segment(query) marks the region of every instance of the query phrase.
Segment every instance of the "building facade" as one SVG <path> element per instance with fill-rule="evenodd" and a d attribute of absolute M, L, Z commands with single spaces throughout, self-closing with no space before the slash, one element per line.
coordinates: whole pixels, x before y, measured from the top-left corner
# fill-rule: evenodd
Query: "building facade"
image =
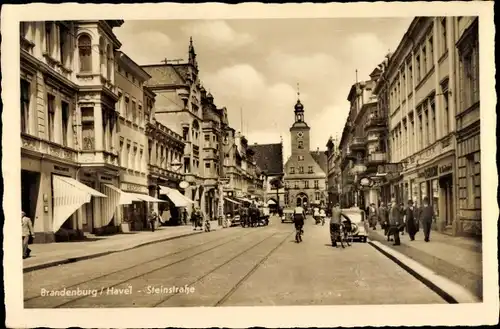
<path fill-rule="evenodd" d="M 254 156 L 257 166 L 260 170 L 262 175 L 266 177 L 262 188 L 263 201 L 268 204 L 270 208 L 275 208 L 277 205 L 284 206 L 284 193 L 285 195 L 284 183 L 282 188 L 277 189 L 273 188 L 271 182 L 275 179 L 283 180 L 284 175 L 283 168 L 283 144 L 282 143 L 266 144 L 258 144 L 256 143 L 250 147 L 255 152 Z"/>
<path fill-rule="evenodd" d="M 21 110 L 22 206 L 34 222 L 35 242 L 48 242 L 78 238 L 85 233 L 100 233 L 117 230 L 119 223 L 115 213 L 119 200 L 119 193 L 107 188 L 107 185 L 118 187 L 121 169 L 118 163 L 118 140 L 117 129 L 118 115 L 114 109 L 118 98 L 114 74 L 115 52 L 121 45 L 113 33 L 113 28 L 121 25 L 124 21 L 108 20 L 104 21 L 51 22 L 22 22 L 20 31 L 21 63 Z"/>
<path fill-rule="evenodd" d="M 155 105 L 155 117 L 157 121 L 182 136 L 185 145 L 181 163 L 182 167 L 180 171 L 190 186 L 184 189 L 184 195 L 195 202 L 203 211 L 205 210 L 204 167 L 202 150 L 203 130 L 203 117 L 201 99 L 201 86 L 198 74 L 198 65 L 192 39 L 189 46 L 187 62 L 174 64 L 167 61 L 164 64 L 141 66 L 152 78 L 147 82 L 147 86 L 157 95 Z"/>
<path fill-rule="evenodd" d="M 466 231 L 477 234 L 480 221 L 480 196 L 476 197 L 480 188 L 479 143 L 479 94 L 477 44 L 477 39 L 467 37 L 474 35 L 474 18 L 462 17 L 420 17 L 414 19 L 398 47 L 392 56 L 384 73 L 384 83 L 388 94 L 389 138 L 388 138 L 391 162 L 400 164 L 399 181 L 391 181 L 391 194 L 403 201 L 411 199 L 421 204 L 424 197 L 428 197 L 435 211 L 434 228 L 442 232 L 453 234 L 460 234 Z M 469 113 L 471 114 L 466 120 L 461 119 Z M 458 124 L 463 133 L 458 134 Z M 458 154 L 459 142 L 462 146 Z"/>
<path fill-rule="evenodd" d="M 326 153 L 327 159 L 327 183 L 328 205 L 330 208 L 336 204 L 340 202 L 341 188 L 341 180 L 340 161 L 341 157 L 338 145 L 338 140 L 330 137 L 326 145 L 327 149 Z"/>
<path fill-rule="evenodd" d="M 318 150 L 315 152 L 310 152 L 310 128 L 305 121 L 304 112 L 304 107 L 298 99 L 294 109 L 295 121 L 290 129 L 291 139 L 291 155 L 286 162 L 284 179 L 285 189 L 285 206 L 300 206 L 309 207 L 313 205 L 326 205 L 326 155 Z M 317 161 L 321 161 L 321 165 Z"/>

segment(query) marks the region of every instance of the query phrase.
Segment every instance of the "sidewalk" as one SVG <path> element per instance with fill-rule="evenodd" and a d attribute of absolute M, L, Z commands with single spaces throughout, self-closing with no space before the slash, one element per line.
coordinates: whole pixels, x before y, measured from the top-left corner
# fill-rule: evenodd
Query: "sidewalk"
<path fill-rule="evenodd" d="M 482 242 L 473 239 L 462 237 L 455 237 L 440 233 L 436 231 L 431 231 L 430 236 L 430 242 L 423 241 L 423 233 L 421 229 L 415 237 L 415 241 L 411 241 L 408 234 L 400 235 L 401 246 L 393 246 L 393 242 L 388 242 L 382 230 L 378 227 L 377 230 L 370 230 L 369 235 L 370 239 L 381 243 L 412 259 L 443 277 L 447 278 L 465 288 L 478 297 L 482 299 Z"/>
<path fill-rule="evenodd" d="M 97 257 L 116 252 L 123 251 L 154 243 L 170 240 L 186 236 L 203 233 L 200 230 L 194 231 L 191 225 L 186 226 L 160 227 L 154 232 L 148 231 L 139 231 L 127 233 L 96 237 L 89 240 L 43 244 L 34 244 L 30 245 L 31 253 L 31 257 L 23 260 L 23 272 L 28 272 L 44 268 L 68 263 Z M 211 229 L 215 231 L 219 229 L 216 221 L 211 221 Z"/>

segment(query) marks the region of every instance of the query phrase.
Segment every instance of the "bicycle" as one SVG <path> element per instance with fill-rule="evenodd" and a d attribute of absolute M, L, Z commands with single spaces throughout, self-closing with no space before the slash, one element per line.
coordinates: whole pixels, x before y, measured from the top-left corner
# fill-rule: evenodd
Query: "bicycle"
<path fill-rule="evenodd" d="M 295 239 L 297 243 L 303 242 L 302 241 L 302 237 L 303 231 L 302 226 L 298 226 L 300 227 L 296 227 L 296 234 Z"/>

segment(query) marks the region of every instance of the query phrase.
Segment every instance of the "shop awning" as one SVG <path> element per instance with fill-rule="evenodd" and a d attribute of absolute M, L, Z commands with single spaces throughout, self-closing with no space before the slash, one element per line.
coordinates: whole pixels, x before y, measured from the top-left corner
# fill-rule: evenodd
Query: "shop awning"
<path fill-rule="evenodd" d="M 53 232 L 57 232 L 65 221 L 78 209 L 84 204 L 90 202 L 92 196 L 101 197 L 108 197 L 104 194 L 79 182 L 72 178 L 57 175 L 53 175 L 53 196 L 54 202 L 53 225 Z"/>
<path fill-rule="evenodd" d="M 160 186 L 160 194 L 165 195 L 173 202 L 176 207 L 187 207 L 194 203 L 196 203 L 185 196 L 181 194 L 178 190 L 170 188 L 164 186 Z"/>
<path fill-rule="evenodd" d="M 134 201 L 144 201 L 131 193 L 125 192 L 118 188 L 110 184 L 105 184 L 106 187 L 118 193 L 120 193 L 120 198 L 118 204 L 121 205 L 126 205 L 130 204 Z"/>
<path fill-rule="evenodd" d="M 229 202 L 239 205 L 241 205 L 241 203 L 232 199 L 228 198 L 229 197 L 224 197 L 224 201 L 225 200 Z"/>
<path fill-rule="evenodd" d="M 252 200 L 251 200 L 247 198 L 236 198 L 239 200 L 243 202 L 252 203 Z"/>
<path fill-rule="evenodd" d="M 157 202 L 155 203 L 162 202 L 166 202 L 165 200 L 161 200 L 150 196 L 145 194 L 133 193 L 127 193 L 130 195 L 136 198 L 140 201 L 151 202 Z"/>
<path fill-rule="evenodd" d="M 269 200 L 268 200 L 267 204 L 270 205 L 274 205 L 277 203 L 273 200 L 271 199 Z"/>

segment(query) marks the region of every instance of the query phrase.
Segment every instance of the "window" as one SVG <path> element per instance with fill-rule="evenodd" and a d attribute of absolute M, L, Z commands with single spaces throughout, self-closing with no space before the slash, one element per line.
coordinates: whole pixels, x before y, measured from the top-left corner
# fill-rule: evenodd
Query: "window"
<path fill-rule="evenodd" d="M 20 84 L 21 82 L 21 132 L 25 133 L 29 133 L 30 131 L 30 84 L 28 81 L 21 79 Z"/>
<path fill-rule="evenodd" d="M 53 47 L 52 33 L 53 29 L 53 22 L 51 21 L 46 21 L 45 24 L 45 50 L 48 55 L 52 55 Z"/>
<path fill-rule="evenodd" d="M 309 188 L 309 181 L 305 180 L 304 183 L 304 188 L 307 189 Z"/>
<path fill-rule="evenodd" d="M 127 150 L 126 154 L 127 158 L 127 166 L 126 164 L 127 169 L 132 169 L 132 158 L 131 145 L 129 144 L 127 144 Z"/>
<path fill-rule="evenodd" d="M 318 201 L 320 200 L 320 192 L 315 192 L 315 200 Z"/>
<path fill-rule="evenodd" d="M 420 114 L 418 118 L 419 118 L 418 123 L 419 121 L 419 127 L 418 144 L 418 150 L 421 150 L 423 146 L 422 142 L 423 138 L 423 127 L 422 114 Z"/>
<path fill-rule="evenodd" d="M 208 162 L 205 163 L 205 168 L 210 168 L 211 166 L 212 165 Z"/>
<path fill-rule="evenodd" d="M 115 110 L 121 114 L 122 115 L 123 115 L 122 108 L 123 95 L 121 91 L 118 91 L 118 101 L 117 101 Z"/>
<path fill-rule="evenodd" d="M 290 167 L 290 174 L 295 174 L 295 168 L 294 167 Z"/>
<path fill-rule="evenodd" d="M 152 150 L 152 142 L 150 139 L 148 142 L 148 164 L 151 164 Z M 120 146 L 120 151 L 121 149 L 121 144 Z"/>
<path fill-rule="evenodd" d="M 313 173 L 313 168 L 314 167 L 310 166 L 308 168 L 308 173 L 311 174 Z"/>
<path fill-rule="evenodd" d="M 113 68 L 113 50 L 111 46 L 111 45 L 108 44 L 106 54 L 107 52 L 107 78 L 110 82 L 111 81 Z"/>
<path fill-rule="evenodd" d="M 129 97 L 125 96 L 125 113 L 124 117 L 127 119 L 129 118 L 130 114 L 130 102 Z"/>
<path fill-rule="evenodd" d="M 298 157 L 298 161 L 303 161 L 304 160 L 304 156 L 303 155 L 299 155 Z"/>
<path fill-rule="evenodd" d="M 417 83 L 420 82 L 421 78 L 421 67 L 420 56 L 419 54 L 416 58 L 416 79 Z"/>
<path fill-rule="evenodd" d="M 68 57 L 70 50 L 67 43 L 69 33 L 68 29 L 64 24 L 60 24 L 59 27 L 59 44 L 60 60 L 63 66 L 65 67 L 68 65 L 69 57 Z"/>
<path fill-rule="evenodd" d="M 210 135 L 209 134 L 205 134 L 204 138 L 206 142 L 207 141 L 210 141 Z"/>
<path fill-rule="evenodd" d="M 190 140 L 189 139 L 189 127 L 183 127 L 183 139 L 186 141 Z"/>
<path fill-rule="evenodd" d="M 136 123 L 137 118 L 137 114 L 136 103 L 135 101 L 132 101 L 132 122 L 135 123 Z"/>
<path fill-rule="evenodd" d="M 94 130 L 94 107 L 81 107 L 82 125 L 82 135 L 83 147 L 82 145 L 83 150 L 94 150 L 94 143 L 95 139 Z"/>
<path fill-rule="evenodd" d="M 62 143 L 65 147 L 69 145 L 68 141 L 69 139 L 68 133 L 70 121 L 69 122 L 70 116 L 69 103 L 62 101 L 61 105 L 62 115 Z"/>
<path fill-rule="evenodd" d="M 429 38 L 429 45 L 428 43 L 429 51 L 429 60 L 431 64 L 432 62 L 431 67 L 435 66 L 434 65 L 434 47 L 433 42 L 433 38 L 432 34 Z"/>
<path fill-rule="evenodd" d="M 143 121 L 142 112 L 143 114 L 142 109 L 142 105 L 139 104 L 138 107 L 138 124 L 141 125 L 142 125 Z"/>
<path fill-rule="evenodd" d="M 427 61 L 427 57 L 426 48 L 424 45 L 422 48 L 422 67 L 424 75 L 428 72 Z"/>
<path fill-rule="evenodd" d="M 120 152 L 119 163 L 122 168 L 125 164 L 125 160 L 124 157 L 126 153 L 125 154 L 124 146 L 124 142 L 122 139 L 120 142 Z M 150 153 L 151 155 L 151 150 Z"/>
<path fill-rule="evenodd" d="M 475 186 L 476 188 L 475 181 L 475 164 L 474 155 L 472 154 L 473 155 L 468 155 L 466 158 L 467 163 L 466 167 L 467 191 L 467 196 L 468 206 L 472 208 L 475 208 Z"/>
<path fill-rule="evenodd" d="M 423 113 L 425 122 L 425 126 L 424 143 L 424 147 L 425 147 L 429 145 L 429 136 L 430 132 L 429 127 L 429 115 L 428 110 L 426 106 L 424 106 L 424 110 Z"/>
<path fill-rule="evenodd" d="M 48 128 L 47 126 L 48 132 L 48 139 L 53 142 L 55 142 L 55 98 L 52 94 L 47 94 L 47 101 L 48 121 Z"/>
<path fill-rule="evenodd" d="M 82 34 L 78 39 L 79 60 L 80 68 L 80 72 L 91 72 L 92 70 L 92 45 L 90 36 L 86 34 Z"/>
<path fill-rule="evenodd" d="M 413 69 L 411 63 L 410 63 L 408 67 L 408 83 L 410 91 L 411 94 L 413 87 Z"/>
<path fill-rule="evenodd" d="M 462 72 L 463 77 L 462 102 L 462 111 L 468 108 L 474 104 L 479 101 L 479 64 L 478 66 L 479 57 L 477 44 L 475 44 L 472 49 L 465 54 L 461 56 Z"/>
<path fill-rule="evenodd" d="M 298 189 L 299 187 L 299 182 L 297 181 L 295 181 L 294 184 L 295 189 Z"/>
<path fill-rule="evenodd" d="M 305 167 L 301 166 L 299 168 L 299 174 L 303 174 L 304 172 L 304 168 Z"/>
<path fill-rule="evenodd" d="M 432 122 L 432 133 L 430 134 L 431 138 L 431 142 L 435 142 L 437 139 L 437 135 L 436 116 L 435 105 L 434 98 L 431 102 L 430 106 Z M 435 97 L 434 95 L 433 97 Z"/>
<path fill-rule="evenodd" d="M 319 188 L 319 182 L 320 181 L 316 180 L 314 182 L 314 188 Z"/>
<path fill-rule="evenodd" d="M 133 158 L 134 156 L 133 167 L 134 171 L 139 171 L 139 163 L 138 150 L 136 146 L 134 146 L 134 151 Z"/>
<path fill-rule="evenodd" d="M 442 87 L 443 105 L 443 132 L 443 136 L 449 135 L 448 134 L 450 130 L 450 126 L 449 117 L 450 117 L 449 112 L 449 102 L 448 87 L 446 86 L 447 87 Z"/>
<path fill-rule="evenodd" d="M 298 147 L 299 149 L 303 149 L 303 141 L 298 141 Z"/>
<path fill-rule="evenodd" d="M 441 55 L 443 55 L 446 53 L 447 49 L 447 34 L 446 17 L 442 17 L 444 18 L 441 18 Z"/>

